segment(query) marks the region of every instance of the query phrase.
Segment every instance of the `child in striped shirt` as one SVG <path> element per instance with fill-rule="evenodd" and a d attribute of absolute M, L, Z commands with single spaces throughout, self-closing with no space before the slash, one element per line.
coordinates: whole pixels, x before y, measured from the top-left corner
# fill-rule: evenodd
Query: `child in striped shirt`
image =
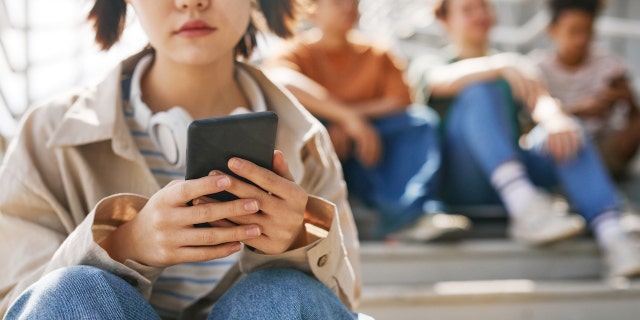
<path fill-rule="evenodd" d="M 619 58 L 610 52 L 595 48 L 592 44 L 594 23 L 601 8 L 599 0 L 550 0 L 549 5 L 552 17 L 548 30 L 550 38 L 555 46 L 554 50 L 537 50 L 529 54 L 539 67 L 552 95 L 561 101 L 565 111 L 578 117 L 584 122 L 587 130 L 594 139 L 609 170 L 617 178 L 624 178 L 627 169 L 640 144 L 640 116 L 625 66 Z"/>

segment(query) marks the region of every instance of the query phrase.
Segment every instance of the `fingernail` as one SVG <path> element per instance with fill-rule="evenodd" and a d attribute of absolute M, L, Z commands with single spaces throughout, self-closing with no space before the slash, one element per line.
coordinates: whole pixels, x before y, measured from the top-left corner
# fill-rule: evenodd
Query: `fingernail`
<path fill-rule="evenodd" d="M 217 186 L 221 188 L 225 188 L 229 186 L 231 183 L 228 177 L 223 177 L 217 180 Z"/>
<path fill-rule="evenodd" d="M 213 170 L 207 175 L 211 176 L 215 176 L 219 174 L 219 171 L 215 170 Z"/>
<path fill-rule="evenodd" d="M 237 158 L 232 158 L 229 162 L 229 166 L 230 168 L 238 170 L 242 168 L 243 164 L 243 161 Z"/>
<path fill-rule="evenodd" d="M 259 227 L 251 227 L 246 230 L 246 235 L 250 237 L 257 237 L 261 235 L 261 231 L 260 231 Z"/>
<path fill-rule="evenodd" d="M 202 200 L 201 201 L 198 197 L 198 199 L 194 199 L 192 202 L 193 205 L 196 206 L 200 204 L 201 204 Z"/>
<path fill-rule="evenodd" d="M 251 201 L 244 204 L 244 209 L 249 212 L 254 212 L 258 211 L 258 205 L 257 201 L 253 200 L 255 201 Z"/>
<path fill-rule="evenodd" d="M 237 243 L 232 244 L 230 249 L 232 252 L 236 252 L 240 250 L 241 249 L 241 245 L 239 242 Z"/>

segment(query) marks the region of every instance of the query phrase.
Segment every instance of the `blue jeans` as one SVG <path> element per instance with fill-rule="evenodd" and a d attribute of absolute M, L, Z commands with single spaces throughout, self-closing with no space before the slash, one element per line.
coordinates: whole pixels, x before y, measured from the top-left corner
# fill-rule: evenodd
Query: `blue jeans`
<path fill-rule="evenodd" d="M 511 116 L 514 103 L 510 92 L 500 85 L 500 82 L 487 82 L 469 86 L 458 95 L 451 108 L 444 127 L 443 155 L 445 184 L 444 189 L 444 198 L 451 204 L 463 205 L 496 204 L 501 203 L 497 193 L 490 183 L 490 177 L 497 167 L 510 160 L 517 160 L 525 166 L 530 179 L 537 186 L 548 189 L 558 186 L 562 187 L 573 207 L 589 222 L 604 212 L 617 209 L 619 205 L 615 188 L 603 165 L 591 140 L 584 134 L 584 142 L 575 157 L 563 162 L 556 162 L 545 148 L 547 133 L 540 127 L 536 127 L 528 136 L 528 145 L 533 147 L 523 150 L 518 143 L 520 132 Z"/>
<path fill-rule="evenodd" d="M 160 319 L 150 304 L 130 285 L 122 279 L 108 272 L 94 267 L 84 266 L 75 266 L 52 272 L 33 285 L 14 302 L 6 315 L 6 319 Z M 354 319 L 358 316 L 350 313 L 334 293 L 328 288 L 316 280 L 299 271 L 290 269 L 267 269 L 252 273 L 237 283 L 222 296 L 210 313 L 208 319 Z"/>
<path fill-rule="evenodd" d="M 443 210 L 442 203 L 437 201 L 440 181 L 439 177 L 441 160 L 440 143 L 437 130 L 439 119 L 436 113 L 426 106 L 414 105 L 404 112 L 378 119 L 372 122 L 381 138 L 383 147 L 383 153 L 380 163 L 373 167 L 365 167 L 354 157 L 343 163 L 345 178 L 350 192 L 379 213 L 380 217 L 376 234 L 380 237 L 409 224 L 425 214 Z"/>

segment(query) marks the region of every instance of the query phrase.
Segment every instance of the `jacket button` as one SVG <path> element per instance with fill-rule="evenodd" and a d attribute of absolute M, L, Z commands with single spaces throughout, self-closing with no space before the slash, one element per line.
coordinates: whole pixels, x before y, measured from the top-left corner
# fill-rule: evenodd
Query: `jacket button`
<path fill-rule="evenodd" d="M 326 264 L 328 260 L 328 256 L 326 255 L 321 256 L 318 260 L 317 265 L 318 267 L 322 267 Z"/>
<path fill-rule="evenodd" d="M 125 275 L 121 276 L 121 278 L 129 284 L 134 287 L 137 287 L 139 283 L 138 284 L 138 280 L 133 277 Z"/>

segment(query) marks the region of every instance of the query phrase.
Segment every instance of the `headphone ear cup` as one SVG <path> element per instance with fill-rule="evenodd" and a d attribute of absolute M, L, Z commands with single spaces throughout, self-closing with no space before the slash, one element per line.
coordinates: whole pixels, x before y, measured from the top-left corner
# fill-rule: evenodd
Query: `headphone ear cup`
<path fill-rule="evenodd" d="M 192 119 L 188 112 L 179 107 L 174 107 L 165 112 L 160 112 L 153 115 L 150 120 L 149 125 L 149 133 L 153 141 L 159 149 L 163 152 L 164 156 L 169 163 L 178 168 L 184 168 L 186 164 L 187 129 L 192 121 Z"/>

